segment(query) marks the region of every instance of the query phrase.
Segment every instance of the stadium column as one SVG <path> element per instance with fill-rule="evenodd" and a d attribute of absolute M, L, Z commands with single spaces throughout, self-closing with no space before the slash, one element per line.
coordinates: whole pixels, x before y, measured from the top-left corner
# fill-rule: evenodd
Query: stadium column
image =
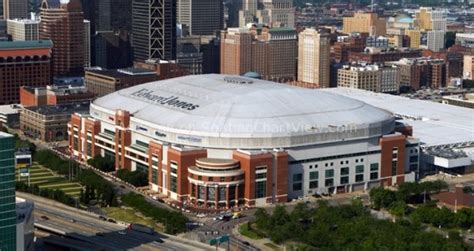
<path fill-rule="evenodd" d="M 125 146 L 129 146 L 131 143 L 131 132 L 129 128 L 130 122 L 130 112 L 122 110 L 118 110 L 115 115 L 115 123 L 116 127 L 115 132 L 115 160 L 116 170 L 121 169 L 126 169 L 131 170 L 131 161 L 126 158 L 126 154 Z M 119 153 L 120 151 L 121 155 Z"/>

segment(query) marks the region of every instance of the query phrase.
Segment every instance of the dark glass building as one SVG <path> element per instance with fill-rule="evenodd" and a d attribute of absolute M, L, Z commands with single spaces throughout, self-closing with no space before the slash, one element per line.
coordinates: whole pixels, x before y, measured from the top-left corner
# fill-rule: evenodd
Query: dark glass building
<path fill-rule="evenodd" d="M 132 5 L 132 43 L 134 59 L 140 61 L 151 59 L 173 60 L 176 56 L 176 0 L 133 0 Z"/>
<path fill-rule="evenodd" d="M 15 157 L 14 153 L 15 145 L 14 138 L 12 135 L 0 132 L 0 213 L 0 250 L 11 251 L 16 250 L 16 215 L 15 192 Z"/>

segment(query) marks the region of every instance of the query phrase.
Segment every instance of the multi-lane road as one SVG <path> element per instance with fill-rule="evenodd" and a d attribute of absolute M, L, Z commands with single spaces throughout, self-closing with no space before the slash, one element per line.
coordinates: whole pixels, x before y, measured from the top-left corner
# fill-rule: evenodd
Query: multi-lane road
<path fill-rule="evenodd" d="M 72 239 L 95 245 L 98 249 L 109 250 L 171 250 L 175 251 L 198 250 L 215 250 L 215 248 L 205 244 L 173 236 L 160 234 L 151 235 L 127 229 L 127 226 L 108 222 L 101 220 L 98 216 L 85 212 L 60 204 L 34 196 L 24 194 L 19 196 L 24 198 L 35 201 L 34 217 L 35 215 L 35 225 L 37 228 L 61 235 L 65 235 L 66 239 Z"/>

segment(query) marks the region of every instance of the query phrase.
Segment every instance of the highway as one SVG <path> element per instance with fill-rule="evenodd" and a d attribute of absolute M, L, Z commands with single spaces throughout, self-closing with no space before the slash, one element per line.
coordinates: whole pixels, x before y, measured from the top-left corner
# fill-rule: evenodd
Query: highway
<path fill-rule="evenodd" d="M 216 249 L 206 244 L 188 240 L 174 236 L 159 234 L 151 235 L 127 229 L 127 226 L 108 222 L 99 219 L 98 216 L 67 206 L 53 202 L 50 203 L 42 198 L 39 199 L 27 194 L 26 198 L 35 201 L 34 217 L 35 215 L 35 226 L 43 230 L 66 236 L 68 238 L 83 241 L 89 244 L 93 244 L 98 248 L 105 250 L 168 250 L 173 251 L 202 250 L 204 251 Z M 163 243 L 156 242 L 162 239 Z M 124 231 L 125 235 L 118 233 Z"/>

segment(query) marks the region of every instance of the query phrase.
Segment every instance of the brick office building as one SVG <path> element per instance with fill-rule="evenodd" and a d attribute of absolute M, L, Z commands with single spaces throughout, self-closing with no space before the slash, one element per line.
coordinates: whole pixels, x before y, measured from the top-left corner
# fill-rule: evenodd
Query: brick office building
<path fill-rule="evenodd" d="M 108 156 L 114 159 L 116 168 L 148 173 L 150 189 L 163 194 L 180 204 L 209 208 L 226 208 L 234 206 L 258 206 L 268 203 L 285 202 L 291 199 L 323 192 L 335 193 L 362 190 L 382 185 L 394 185 L 414 178 L 418 167 L 419 142 L 411 137 L 409 127 L 397 127 L 391 114 L 358 101 L 320 91 L 311 90 L 254 79 L 227 75 L 198 75 L 153 82 L 124 89 L 97 99 L 91 104 L 90 115 L 74 114 L 68 126 L 70 152 L 79 159 L 86 160 L 97 155 Z"/>
<path fill-rule="evenodd" d="M 404 49 L 402 50 L 387 49 L 373 48 L 368 48 L 362 52 L 348 52 L 348 60 L 358 62 L 365 62 L 371 64 L 378 63 L 382 63 L 399 60 L 403 58 L 413 58 L 421 56 L 421 50 Z"/>
<path fill-rule="evenodd" d="M 53 45 L 51 41 L 47 40 L 33 40 L 29 41 L 0 42 L 0 105 L 5 104 L 14 104 L 19 103 L 20 99 L 19 94 L 19 89 L 21 86 L 42 87 L 48 85 L 51 81 L 51 50 Z"/>
<path fill-rule="evenodd" d="M 20 88 L 20 104 L 25 107 L 31 106 L 54 105 L 66 104 L 81 103 L 87 103 L 91 101 L 95 96 L 95 95 L 87 91 L 87 89 L 83 86 L 73 87 L 75 86 L 50 86 L 34 88 L 24 86 Z"/>

